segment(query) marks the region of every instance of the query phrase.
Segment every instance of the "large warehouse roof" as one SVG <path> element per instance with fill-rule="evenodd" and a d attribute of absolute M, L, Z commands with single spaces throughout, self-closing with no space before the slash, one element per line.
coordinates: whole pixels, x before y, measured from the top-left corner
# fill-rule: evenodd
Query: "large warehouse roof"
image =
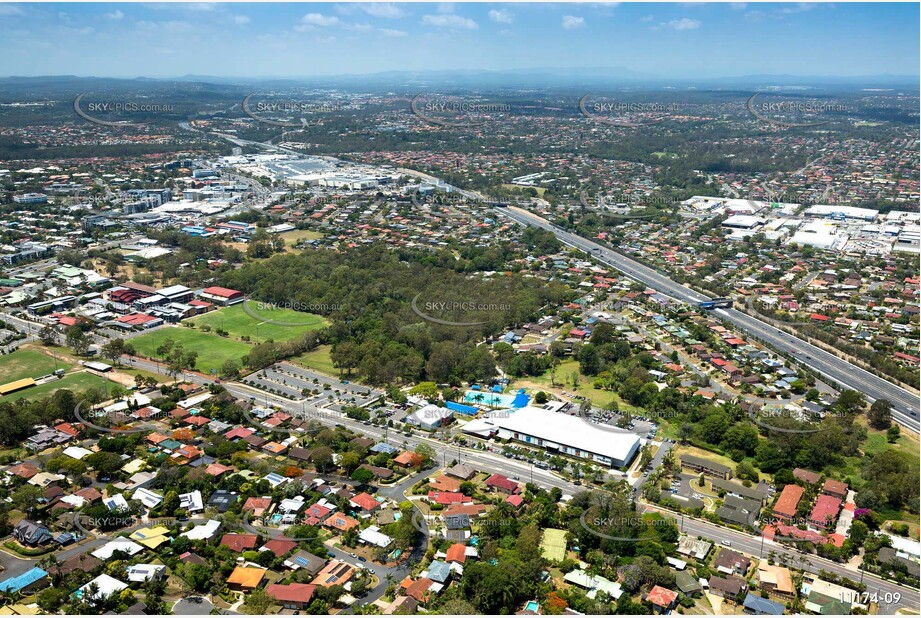
<path fill-rule="evenodd" d="M 613 427 L 608 430 L 601 428 L 578 417 L 530 406 L 526 406 L 504 418 L 500 416 L 490 420 L 499 428 L 527 435 L 547 441 L 568 446 L 621 461 L 625 461 L 629 458 L 639 442 L 638 436 L 632 433 L 619 431 Z"/>

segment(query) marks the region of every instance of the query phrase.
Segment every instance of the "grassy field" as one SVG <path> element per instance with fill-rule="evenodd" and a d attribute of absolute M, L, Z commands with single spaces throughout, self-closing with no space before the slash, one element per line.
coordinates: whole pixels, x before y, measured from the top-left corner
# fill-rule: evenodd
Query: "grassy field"
<path fill-rule="evenodd" d="M 573 390 L 571 375 L 579 370 L 579 362 L 571 359 L 561 362 L 556 371 L 556 387 L 551 387 L 551 380 L 549 371 L 541 376 L 516 379 L 511 388 L 525 388 L 541 390 L 558 394 L 565 390 L 569 393 L 575 393 L 583 396 L 590 400 L 596 406 L 604 407 L 613 400 L 617 401 L 620 409 L 636 414 L 644 414 L 644 410 L 631 405 L 620 398 L 616 392 L 594 388 L 590 379 L 580 375 L 578 388 Z"/>
<path fill-rule="evenodd" d="M 543 197 L 543 194 L 548 190 L 544 187 L 527 187 L 511 184 L 502 184 L 502 187 L 508 190 L 517 191 L 523 191 L 531 188 L 535 189 L 539 197 Z"/>
<path fill-rule="evenodd" d="M 167 339 L 171 339 L 183 345 L 184 349 L 198 351 L 196 369 L 208 374 L 212 369 L 219 371 L 223 364 L 229 359 L 239 361 L 241 357 L 249 353 L 250 348 L 248 344 L 228 338 L 224 338 L 212 333 L 206 333 L 193 329 L 182 327 L 165 327 L 130 340 L 135 348 L 141 355 L 153 358 L 159 358 L 156 353 L 157 348 Z"/>
<path fill-rule="evenodd" d="M 290 309 L 269 307 L 256 302 L 238 303 L 238 304 L 207 313 L 188 321 L 198 328 L 206 324 L 213 329 L 222 329 L 228 332 L 231 338 L 239 339 L 245 335 L 250 337 L 253 343 L 270 339 L 277 341 L 283 341 L 291 339 L 310 331 L 325 327 L 328 323 L 320 316 Z M 272 321 L 292 324 L 287 326 L 270 322 Z"/>
<path fill-rule="evenodd" d="M 68 389 L 76 393 L 95 387 L 102 389 L 110 388 L 115 384 L 97 375 L 84 372 L 70 373 L 61 379 L 26 389 L 1 397 L 0 401 L 13 401 L 21 399 L 37 399 L 49 396 L 58 390 Z"/>
<path fill-rule="evenodd" d="M 303 240 L 315 240 L 323 237 L 322 233 L 310 230 L 292 230 L 294 231 L 285 232 L 280 235 L 285 242 L 285 250 L 291 252 L 299 252 L 299 249 L 294 249 L 294 245 Z"/>
<path fill-rule="evenodd" d="M 327 345 L 323 345 L 310 352 L 304 354 L 291 359 L 293 363 L 297 364 L 309 369 L 332 376 L 339 376 L 339 370 L 334 366 L 330 356 L 331 346 Z"/>
<path fill-rule="evenodd" d="M 4 384 L 21 379 L 30 377 L 34 378 L 53 373 L 56 367 L 54 357 L 35 349 L 27 348 L 21 348 L 8 355 L 0 356 L 0 384 Z M 58 352 L 57 368 L 67 370 L 72 366 L 63 362 L 60 357 L 60 352 Z"/>

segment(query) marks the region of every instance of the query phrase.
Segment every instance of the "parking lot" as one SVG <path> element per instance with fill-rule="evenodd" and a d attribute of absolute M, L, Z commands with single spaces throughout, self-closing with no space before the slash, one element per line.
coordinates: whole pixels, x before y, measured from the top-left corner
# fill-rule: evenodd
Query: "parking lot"
<path fill-rule="evenodd" d="M 287 363 L 277 363 L 277 364 L 249 375 L 244 381 L 261 389 L 281 394 L 297 401 L 302 401 L 320 407 L 326 407 L 339 411 L 345 406 L 365 406 L 382 396 L 382 392 L 363 385 L 354 384 L 347 380 L 340 380 Z M 309 393 L 305 398 L 304 392 Z"/>

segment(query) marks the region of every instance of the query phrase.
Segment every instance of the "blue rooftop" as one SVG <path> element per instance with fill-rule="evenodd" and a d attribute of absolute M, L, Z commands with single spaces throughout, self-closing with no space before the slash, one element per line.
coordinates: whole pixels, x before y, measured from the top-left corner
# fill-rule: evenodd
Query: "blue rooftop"
<path fill-rule="evenodd" d="M 18 576 L 10 578 L 0 582 L 0 590 L 8 593 L 17 592 L 40 580 L 49 574 L 41 568 L 35 567 Z"/>
<path fill-rule="evenodd" d="M 744 608 L 752 613 L 760 615 L 784 615 L 785 605 L 748 593 L 743 603 Z"/>
<path fill-rule="evenodd" d="M 399 449 L 385 442 L 381 442 L 376 444 L 369 449 L 370 451 L 378 453 L 386 453 L 391 454 L 399 452 Z"/>

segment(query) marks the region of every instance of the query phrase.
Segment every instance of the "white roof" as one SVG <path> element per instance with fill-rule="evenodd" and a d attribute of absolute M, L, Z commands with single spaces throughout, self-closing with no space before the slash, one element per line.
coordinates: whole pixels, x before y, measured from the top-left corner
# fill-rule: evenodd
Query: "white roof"
<path fill-rule="evenodd" d="M 75 446 L 71 446 L 64 449 L 63 454 L 78 460 L 82 459 L 82 458 L 92 454 L 92 451 L 81 447 Z"/>
<path fill-rule="evenodd" d="M 489 420 L 501 429 L 526 435 L 622 461 L 626 460 L 639 443 L 639 437 L 634 433 L 604 430 L 580 418 L 563 413 L 554 412 L 531 406 L 526 406 L 510 414 L 506 418 L 498 417 Z"/>
<path fill-rule="evenodd" d="M 134 493 L 132 497 L 134 499 L 140 500 L 146 508 L 154 508 L 162 502 L 163 498 L 162 496 L 150 490 L 143 488 L 138 488 Z"/>
<path fill-rule="evenodd" d="M 146 564 L 139 564 L 126 567 L 127 578 L 133 582 L 144 582 L 156 576 L 166 568 L 164 565 Z"/>
<path fill-rule="evenodd" d="M 89 587 L 95 585 L 98 591 L 95 595 L 89 596 L 86 598 L 104 598 L 128 588 L 128 585 L 106 574 L 102 574 L 78 589 L 76 593 L 79 598 L 86 594 Z"/>
<path fill-rule="evenodd" d="M 116 495 L 103 499 L 103 503 L 108 507 L 110 511 L 124 511 L 129 509 L 129 506 L 123 494 L 116 494 Z"/>
<path fill-rule="evenodd" d="M 380 532 L 378 526 L 370 526 L 362 531 L 359 535 L 360 540 L 373 545 L 384 548 L 388 546 L 392 543 L 392 538 Z"/>
<path fill-rule="evenodd" d="M 572 571 L 564 576 L 564 581 L 571 583 L 590 590 L 591 591 L 587 596 L 593 599 L 598 591 L 603 591 L 609 594 L 610 598 L 617 599 L 622 595 L 621 584 L 613 582 L 601 576 L 596 576 L 590 575 L 580 568 Z"/>
<path fill-rule="evenodd" d="M 204 509 L 203 499 L 200 490 L 196 490 L 189 493 L 179 495 L 180 503 L 180 507 L 190 511 L 200 511 Z"/>
<path fill-rule="evenodd" d="M 143 550 L 142 546 L 126 538 L 117 538 L 107 543 L 92 553 L 91 555 L 102 560 L 107 560 L 112 556 L 114 552 L 119 551 L 125 552 L 132 556 Z"/>
<path fill-rule="evenodd" d="M 181 533 L 181 536 L 187 537 L 191 540 L 207 540 L 212 538 L 221 526 L 221 522 L 218 520 L 210 520 L 205 523 L 197 526 L 188 531 Z"/>

